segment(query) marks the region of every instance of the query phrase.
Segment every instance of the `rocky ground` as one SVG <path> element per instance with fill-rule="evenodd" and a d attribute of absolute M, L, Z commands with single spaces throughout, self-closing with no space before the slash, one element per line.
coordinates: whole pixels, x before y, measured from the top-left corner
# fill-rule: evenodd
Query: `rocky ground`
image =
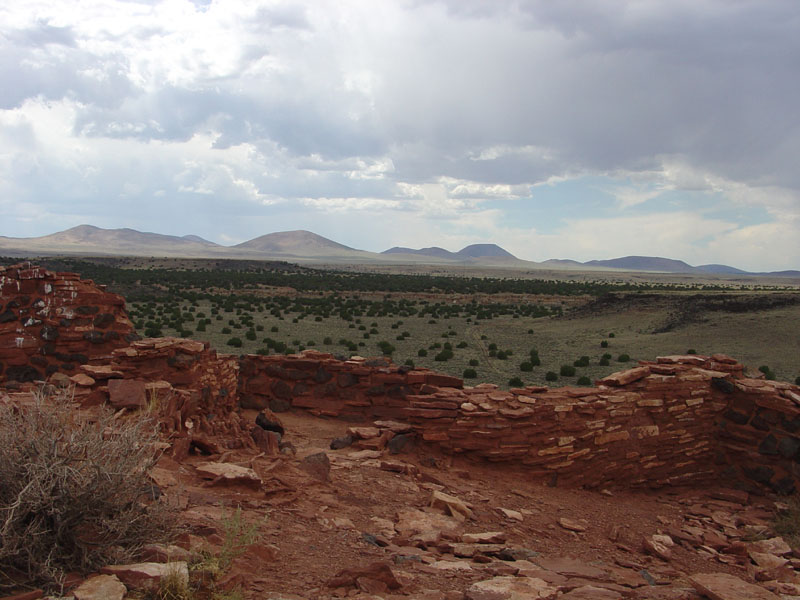
<path fill-rule="evenodd" d="M 179 508 L 181 535 L 174 549 L 150 548 L 149 560 L 188 570 L 193 585 L 202 585 L 198 598 L 239 590 L 245 599 L 312 600 L 333 598 L 443 600 L 613 599 L 626 598 L 669 600 L 706 598 L 726 600 L 800 597 L 800 582 L 794 570 L 800 563 L 789 546 L 769 529 L 780 500 L 729 489 L 671 489 L 648 492 L 590 491 L 549 486 L 513 468 L 442 455 L 426 446 L 385 445 L 392 432 L 402 441 L 402 423 L 355 424 L 318 418 L 301 411 L 260 418 L 267 427 L 283 426 L 282 453 L 270 456 L 249 450 L 221 450 L 212 442 L 179 461 L 165 455 L 151 474 L 163 500 Z M 71 592 L 77 600 L 143 597 L 137 590 L 153 584 L 163 573 L 152 565 L 110 566 L 104 579 L 90 579 Z M 228 565 L 208 560 L 230 551 L 231 542 L 248 544 Z M 355 443 L 332 451 L 332 441 L 349 435 Z M 127 585 L 112 593 L 100 583 L 119 585 L 118 579 Z M 258 411 L 247 411 L 247 418 L 257 419 Z M 255 539 L 244 540 L 251 526 Z M 35 592 L 21 598 L 42 597 Z"/>

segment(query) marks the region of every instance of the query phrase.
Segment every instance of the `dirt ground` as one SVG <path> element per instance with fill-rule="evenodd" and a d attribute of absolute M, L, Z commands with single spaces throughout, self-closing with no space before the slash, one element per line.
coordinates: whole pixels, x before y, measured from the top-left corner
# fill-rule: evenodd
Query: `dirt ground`
<path fill-rule="evenodd" d="M 477 582 L 503 575 L 535 575 L 569 590 L 590 584 L 629 598 L 696 598 L 686 577 L 701 572 L 731 573 L 752 580 L 752 568 L 741 554 L 741 541 L 756 530 L 766 534 L 776 499 L 734 491 L 678 489 L 632 491 L 620 490 L 586 490 L 550 486 L 519 469 L 440 454 L 422 445 L 396 455 L 349 447 L 332 451 L 328 445 L 354 424 L 317 418 L 302 412 L 290 412 L 279 415 L 297 455 L 257 456 L 236 451 L 217 456 L 193 455 L 180 464 L 164 457 L 156 477 L 166 497 L 181 506 L 183 526 L 194 547 L 217 551 L 225 535 L 223 522 L 240 506 L 244 520 L 257 526 L 259 541 L 237 560 L 218 583 L 221 589 L 241 589 L 245 598 L 290 599 L 320 599 L 340 597 L 459 600 Z M 438 517 L 443 511 L 429 507 L 433 491 L 441 491 L 468 504 L 472 514 L 441 535 L 409 535 L 403 532 L 398 513 L 413 508 Z M 218 460 L 253 468 L 264 482 L 260 489 L 235 485 L 212 485 L 199 478 L 193 467 L 201 463 Z M 517 560 L 480 553 L 471 559 L 454 557 L 453 549 L 464 533 L 502 532 L 502 547 L 515 550 Z M 369 576 L 350 586 L 328 585 L 344 569 L 362 568 L 375 563 L 387 564 L 401 585 L 398 589 L 371 588 Z M 665 560 L 643 550 L 643 539 L 663 532 L 676 541 Z M 329 481 L 320 480 L 303 468 L 305 457 L 325 452 L 330 462 Z M 498 509 L 518 511 L 507 516 Z"/>

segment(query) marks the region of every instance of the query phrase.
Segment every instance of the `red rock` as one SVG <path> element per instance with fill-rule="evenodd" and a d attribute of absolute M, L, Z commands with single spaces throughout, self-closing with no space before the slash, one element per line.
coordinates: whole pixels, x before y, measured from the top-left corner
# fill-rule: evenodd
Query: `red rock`
<path fill-rule="evenodd" d="M 562 517 L 557 520 L 558 523 L 561 527 L 570 531 L 579 532 L 584 532 L 587 530 L 587 526 L 584 524 L 574 520 Z"/>
<path fill-rule="evenodd" d="M 149 562 L 124 565 L 112 565 L 101 568 L 101 574 L 116 575 L 127 587 L 135 589 L 156 589 L 163 577 L 176 576 L 183 580 L 188 586 L 188 571 L 187 562 L 177 561 L 170 563 L 155 563 Z"/>
<path fill-rule="evenodd" d="M 69 593 L 77 600 L 122 600 L 125 596 L 127 592 L 126 586 L 121 582 L 117 576 L 104 574 L 89 578 L 76 588 Z"/>
<path fill-rule="evenodd" d="M 760 586 L 746 582 L 732 575 L 721 573 L 694 574 L 688 578 L 691 584 L 702 594 L 713 600 L 779 600 L 778 596 Z"/>
<path fill-rule="evenodd" d="M 623 386 L 643 378 L 650 374 L 650 370 L 648 366 L 644 366 L 614 373 L 598 381 L 598 385 L 615 386 L 613 387 Z"/>
<path fill-rule="evenodd" d="M 359 580 L 366 579 L 379 582 L 385 585 L 386 589 L 393 590 L 401 588 L 401 584 L 395 575 L 388 563 L 382 562 L 375 562 L 365 567 L 346 569 L 338 572 L 336 576 L 327 582 L 327 586 L 331 588 L 344 587 L 359 587 Z"/>
<path fill-rule="evenodd" d="M 501 600 L 505 599 L 544 600 L 554 600 L 558 595 L 558 587 L 552 585 L 541 579 L 528 577 L 500 576 L 473 584 L 465 593 L 466 600 Z"/>
<path fill-rule="evenodd" d="M 116 379 L 111 379 L 108 384 L 109 394 L 109 403 L 116 408 L 129 408 L 134 409 L 144 407 L 147 401 L 144 381 Z"/>

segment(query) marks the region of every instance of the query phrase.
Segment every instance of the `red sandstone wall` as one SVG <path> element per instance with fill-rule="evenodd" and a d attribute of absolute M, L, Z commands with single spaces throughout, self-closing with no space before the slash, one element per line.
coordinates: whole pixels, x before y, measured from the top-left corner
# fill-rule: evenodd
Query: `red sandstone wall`
<path fill-rule="evenodd" d="M 136 336 L 124 309 L 124 300 L 121 296 L 109 293 L 89 280 L 81 280 L 77 274 L 51 272 L 35 266 L 26 268 L 21 264 L 9 267 L 0 267 L 0 381 L 31 381 L 43 378 L 57 371 L 75 373 L 79 365 L 89 362 L 92 358 L 109 355 L 113 349 L 128 345 Z"/>
<path fill-rule="evenodd" d="M 360 360 L 338 361 L 329 355 L 311 352 L 301 356 L 246 356 L 241 360 L 240 391 L 243 406 L 280 408 L 289 405 L 321 415 L 346 418 L 393 418 L 411 423 L 420 437 L 448 452 L 471 455 L 497 462 L 512 462 L 529 466 L 532 476 L 589 487 L 615 486 L 644 487 L 702 483 L 723 478 L 768 486 L 777 491 L 788 492 L 800 484 L 800 388 L 783 383 L 743 378 L 743 366 L 723 355 L 666 357 L 605 378 L 595 388 L 551 388 L 530 386 L 505 392 L 488 383 L 465 389 L 458 378 L 446 378 L 431 372 Z"/>
<path fill-rule="evenodd" d="M 576 485 L 650 487 L 728 479 L 732 484 L 762 485 L 785 494 L 800 488 L 800 388 L 786 383 L 744 378 L 742 365 L 723 355 L 665 357 L 601 379 L 594 388 L 562 388 L 530 387 L 502 391 L 490 383 L 464 388 L 462 380 L 425 370 L 399 367 L 380 359 L 338 361 L 330 355 L 311 351 L 291 356 L 220 356 L 206 343 L 170 337 L 136 341 L 121 298 L 75 275 L 18 266 L 0 269 L 0 380 L 38 380 L 51 373 L 51 382 L 74 386 L 76 399 L 86 406 L 106 402 L 117 408 L 142 408 L 154 411 L 179 452 L 209 444 L 208 435 L 222 437 L 230 447 L 255 443 L 238 412 L 239 407 L 304 408 L 315 414 L 354 420 L 390 418 L 409 422 L 420 438 L 449 452 L 528 466 L 531 475 Z"/>

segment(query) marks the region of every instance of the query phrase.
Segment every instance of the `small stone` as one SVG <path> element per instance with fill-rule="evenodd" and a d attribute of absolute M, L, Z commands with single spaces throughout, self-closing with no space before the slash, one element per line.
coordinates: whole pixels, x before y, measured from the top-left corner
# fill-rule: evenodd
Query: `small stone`
<path fill-rule="evenodd" d="M 129 588 L 138 589 L 157 589 L 162 578 L 176 576 L 188 585 L 188 565 L 183 560 L 170 563 L 156 563 L 150 562 L 122 565 L 113 565 L 102 567 L 100 571 L 104 574 L 115 575 Z"/>
<path fill-rule="evenodd" d="M 320 452 L 308 456 L 303 459 L 300 464 L 301 468 L 314 478 L 322 482 L 328 482 L 330 479 L 330 471 L 331 465 L 330 460 L 326 453 Z"/>
<path fill-rule="evenodd" d="M 501 544 L 505 542 L 507 538 L 506 534 L 503 532 L 485 532 L 481 533 L 466 533 L 461 536 L 462 542 L 468 544 Z"/>
<path fill-rule="evenodd" d="M 523 521 L 524 518 L 521 512 L 511 509 L 507 509 L 502 507 L 497 509 L 500 513 L 504 515 L 506 518 L 518 521 Z"/>
<path fill-rule="evenodd" d="M 232 464 L 226 463 L 202 463 L 195 466 L 199 476 L 214 480 L 214 483 L 241 483 L 260 486 L 263 482 L 253 469 Z"/>
<path fill-rule="evenodd" d="M 587 529 L 586 525 L 574 520 L 562 517 L 557 520 L 558 524 L 563 528 L 570 531 L 579 532 L 585 532 Z"/>
<path fill-rule="evenodd" d="M 472 516 L 472 510 L 463 501 L 456 497 L 449 495 L 437 490 L 433 491 L 428 505 L 433 508 L 437 508 L 441 510 L 445 513 L 457 519 L 462 520 Z"/>
<path fill-rule="evenodd" d="M 348 447 L 352 444 L 354 440 L 352 436 L 348 435 L 333 439 L 330 443 L 330 450 L 337 450 L 342 449 Z"/>
<path fill-rule="evenodd" d="M 125 596 L 127 592 L 126 586 L 114 575 L 99 575 L 86 580 L 78 587 L 71 592 L 72 596 L 77 600 L 122 600 Z"/>

